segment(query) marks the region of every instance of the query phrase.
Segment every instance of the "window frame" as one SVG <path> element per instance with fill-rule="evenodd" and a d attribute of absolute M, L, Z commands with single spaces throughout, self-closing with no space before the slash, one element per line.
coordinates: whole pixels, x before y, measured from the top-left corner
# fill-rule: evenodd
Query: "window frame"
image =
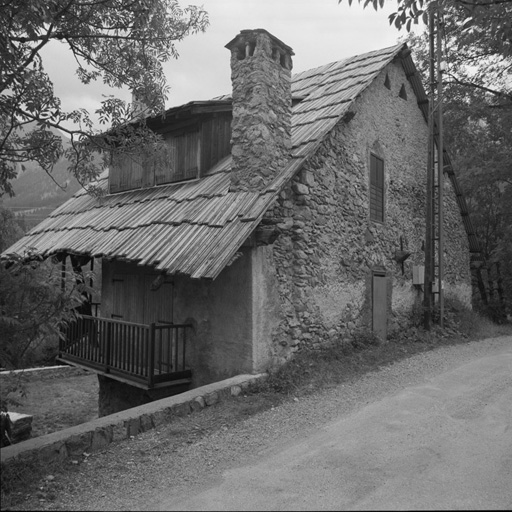
<path fill-rule="evenodd" d="M 370 152 L 369 165 L 369 215 L 370 221 L 382 224 L 385 224 L 386 209 L 385 162 L 383 158 L 372 152 Z"/>

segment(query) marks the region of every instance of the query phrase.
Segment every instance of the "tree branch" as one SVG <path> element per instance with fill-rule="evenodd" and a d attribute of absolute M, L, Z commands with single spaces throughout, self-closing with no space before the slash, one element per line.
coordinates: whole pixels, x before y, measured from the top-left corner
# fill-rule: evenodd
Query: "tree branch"
<path fill-rule="evenodd" d="M 470 87 L 485 91 L 490 93 L 496 96 L 501 97 L 512 100 L 512 95 L 504 92 L 491 89 L 485 86 L 481 85 L 471 82 L 467 82 L 460 79 L 451 73 L 445 73 L 452 78 L 454 82 L 458 84 L 466 87 Z"/>

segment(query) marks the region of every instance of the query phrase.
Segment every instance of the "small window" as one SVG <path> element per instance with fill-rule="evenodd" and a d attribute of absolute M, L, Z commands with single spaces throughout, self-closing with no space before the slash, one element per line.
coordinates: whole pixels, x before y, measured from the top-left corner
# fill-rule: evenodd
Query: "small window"
<path fill-rule="evenodd" d="M 370 156 L 370 220 L 378 222 L 384 222 L 384 161 L 380 158 L 372 154 Z"/>
<path fill-rule="evenodd" d="M 404 83 L 402 85 L 399 93 L 399 97 L 405 100 L 407 100 L 407 94 Z"/>
<path fill-rule="evenodd" d="M 391 85 L 389 77 L 390 76 L 386 73 L 385 81 L 384 82 L 384 86 L 388 89 L 390 90 L 391 89 Z"/>

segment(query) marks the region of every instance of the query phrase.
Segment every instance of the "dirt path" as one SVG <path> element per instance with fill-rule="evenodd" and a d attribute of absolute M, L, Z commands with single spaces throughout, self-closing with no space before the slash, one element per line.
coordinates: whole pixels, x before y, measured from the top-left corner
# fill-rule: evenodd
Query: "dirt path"
<path fill-rule="evenodd" d="M 388 396 L 363 408 L 354 414 L 344 415 L 325 425 L 315 434 L 292 441 L 277 451 L 246 465 L 233 467 L 223 472 L 220 479 L 198 488 L 160 494 L 148 507 L 153 510 L 344 510 L 489 509 L 511 510 L 512 503 L 512 345 L 443 373 L 423 384 L 406 388 L 397 394 Z"/>
<path fill-rule="evenodd" d="M 378 425 L 378 417 L 387 430 L 397 433 L 408 424 L 405 419 L 419 416 L 421 421 L 431 418 L 422 431 L 427 437 L 437 421 L 442 423 L 444 416 L 435 414 L 440 406 L 434 406 L 424 414 L 414 409 L 416 402 L 431 403 L 428 391 L 434 379 L 481 359 L 511 353 L 512 336 L 459 345 L 443 347 L 402 360 L 343 385 L 301 398 L 290 397 L 289 401 L 232 425 L 228 403 L 218 408 L 212 407 L 176 422 L 159 431 L 148 432 L 134 439 L 119 443 L 102 453 L 86 456 L 83 462 L 48 475 L 40 484 L 40 492 L 29 495 L 24 503 L 12 510 L 145 510 L 183 508 L 211 509 L 221 505 L 226 509 L 239 508 L 240 502 L 230 501 L 234 496 L 247 496 L 246 508 L 274 509 L 279 508 L 339 508 L 344 505 L 328 499 L 322 486 L 336 469 L 360 476 L 362 481 L 379 482 L 378 489 L 384 489 L 382 467 L 392 468 L 397 461 L 379 452 L 378 435 L 370 446 L 379 457 L 380 463 L 370 467 L 363 464 L 365 458 L 352 458 L 353 464 L 343 465 L 343 450 L 350 445 L 356 454 L 360 425 Z M 297 466 L 303 470 L 304 482 L 311 482 L 311 476 L 305 469 L 316 468 L 319 479 L 313 488 L 292 481 L 293 493 L 285 490 L 286 480 L 298 470 L 291 461 L 291 453 L 301 454 L 302 447 L 316 438 L 327 441 L 321 459 L 328 462 L 323 466 L 306 458 Z M 402 461 L 412 460 L 410 467 L 428 478 L 435 477 L 435 466 L 430 464 L 438 457 L 417 439 L 409 442 Z M 394 400 L 405 403 L 409 401 L 413 411 L 398 419 L 385 415 Z M 380 494 L 366 484 L 355 489 L 361 498 L 375 496 L 377 501 L 368 503 L 373 507 L 379 506 Z M 448 429 L 445 433 L 446 444 L 437 448 L 442 455 L 453 444 L 457 431 Z M 425 489 L 418 494 L 417 506 L 431 508 L 432 496 Z M 293 500 L 298 488 L 309 489 L 307 495 L 315 500 L 301 503 Z M 501 435 L 502 417 L 490 414 L 482 417 L 487 422 L 496 420 L 497 436 Z M 410 386 L 423 388 L 422 398 L 407 399 Z M 329 440 L 339 431 L 344 441 L 329 446 Z M 280 464 L 286 476 L 281 482 L 275 472 Z M 251 477 L 251 467 L 260 468 L 258 480 Z M 459 473 L 464 476 L 471 466 L 471 458 Z M 504 458 L 502 470 L 510 470 L 510 459 Z M 448 420 L 463 422 L 468 408 L 461 412 L 462 417 Z M 238 411 L 249 396 L 234 404 Z M 217 421 L 215 430 L 205 430 L 212 421 Z M 273 476 L 269 485 L 264 484 L 266 476 Z M 346 505 L 355 508 L 364 501 Z M 511 401 L 506 401 L 500 406 L 509 407 Z M 366 419 L 358 426 L 357 417 Z M 474 437 L 470 444 L 480 446 Z M 219 492 L 215 502 L 212 493 Z M 495 409 L 501 404 L 493 401 Z M 511 428 L 505 431 L 510 437 Z"/>

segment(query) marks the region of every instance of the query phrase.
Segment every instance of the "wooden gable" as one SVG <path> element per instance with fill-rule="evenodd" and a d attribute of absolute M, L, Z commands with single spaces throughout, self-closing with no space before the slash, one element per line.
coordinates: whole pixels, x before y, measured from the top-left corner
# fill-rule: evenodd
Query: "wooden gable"
<path fill-rule="evenodd" d="M 196 179 L 200 178 L 219 161 L 230 154 L 231 122 L 231 111 L 224 112 L 203 112 L 195 115 L 189 113 L 182 119 L 177 116 L 166 123 L 155 127 L 155 131 L 161 134 L 164 139 L 165 151 L 154 154 L 126 155 L 113 158 L 109 175 L 109 193 L 113 193 Z"/>

